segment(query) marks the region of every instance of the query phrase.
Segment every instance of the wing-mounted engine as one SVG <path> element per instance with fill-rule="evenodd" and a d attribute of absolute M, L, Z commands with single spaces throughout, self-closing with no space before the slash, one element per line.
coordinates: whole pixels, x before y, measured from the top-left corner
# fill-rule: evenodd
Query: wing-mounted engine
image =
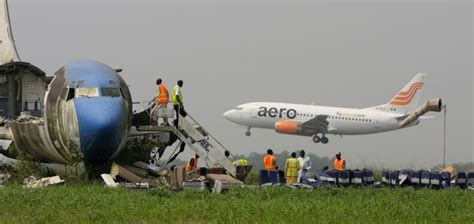
<path fill-rule="evenodd" d="M 279 133 L 285 134 L 296 135 L 308 136 L 312 136 L 318 133 L 328 133 L 328 126 L 329 122 L 327 120 L 328 115 L 319 115 L 305 122 L 301 122 L 293 120 L 280 120 L 275 123 L 275 131 Z"/>
<path fill-rule="evenodd" d="M 303 131 L 301 127 L 300 122 L 296 121 L 288 120 L 280 120 L 275 123 L 275 131 L 282 134 L 298 135 L 302 133 Z"/>
<path fill-rule="evenodd" d="M 400 127 L 405 127 L 413 123 L 414 122 L 421 116 L 428 112 L 440 112 L 443 108 L 442 100 L 440 99 L 432 99 L 427 101 L 416 109 L 415 111 L 410 114 L 399 123 Z"/>

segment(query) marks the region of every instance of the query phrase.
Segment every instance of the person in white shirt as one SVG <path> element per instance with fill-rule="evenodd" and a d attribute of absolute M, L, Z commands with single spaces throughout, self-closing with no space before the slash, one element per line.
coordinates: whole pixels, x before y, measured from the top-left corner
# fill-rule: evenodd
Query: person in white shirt
<path fill-rule="evenodd" d="M 299 154 L 301 155 L 298 157 L 298 161 L 300 165 L 299 175 L 298 178 L 298 182 L 301 183 L 305 181 L 309 178 L 310 172 L 311 166 L 312 168 L 312 163 L 310 157 L 305 155 L 305 151 L 303 150 L 301 150 Z"/>

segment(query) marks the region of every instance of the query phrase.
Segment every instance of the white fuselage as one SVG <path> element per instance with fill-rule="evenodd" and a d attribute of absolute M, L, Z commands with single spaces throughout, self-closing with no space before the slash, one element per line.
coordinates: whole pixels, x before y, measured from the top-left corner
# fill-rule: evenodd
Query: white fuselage
<path fill-rule="evenodd" d="M 275 129 L 276 122 L 283 120 L 289 120 L 303 123 L 312 119 L 319 115 L 327 115 L 328 129 L 326 134 L 343 135 L 357 135 L 370 134 L 395 130 L 400 128 L 399 119 L 403 114 L 379 110 L 372 108 L 358 109 L 320 106 L 282 103 L 262 102 L 242 104 L 235 109 L 226 112 L 224 116 L 231 121 L 235 123 L 246 127 L 253 128 Z M 409 126 L 418 125 L 418 121 Z"/>

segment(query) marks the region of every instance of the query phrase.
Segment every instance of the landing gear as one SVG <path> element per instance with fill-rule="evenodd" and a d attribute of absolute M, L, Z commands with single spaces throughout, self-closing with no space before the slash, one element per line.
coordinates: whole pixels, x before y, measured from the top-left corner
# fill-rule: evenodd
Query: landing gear
<path fill-rule="evenodd" d="M 329 141 L 330 140 L 326 137 L 324 135 L 321 139 L 321 143 L 323 144 L 327 144 Z"/>
<path fill-rule="evenodd" d="M 315 134 L 313 137 L 313 142 L 318 143 L 327 144 L 329 141 L 329 139 L 323 134 L 321 138 L 318 134 Z"/>
<path fill-rule="evenodd" d="M 314 135 L 313 140 L 313 142 L 318 143 L 322 140 L 321 139 L 318 135 Z"/>
<path fill-rule="evenodd" d="M 250 127 L 248 127 L 246 132 L 245 133 L 246 136 L 251 136 Z"/>

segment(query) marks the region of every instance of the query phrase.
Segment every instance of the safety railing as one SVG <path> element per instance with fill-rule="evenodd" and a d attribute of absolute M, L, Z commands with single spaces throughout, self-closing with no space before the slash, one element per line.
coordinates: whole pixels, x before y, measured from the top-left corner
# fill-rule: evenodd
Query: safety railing
<path fill-rule="evenodd" d="M 186 117 L 179 115 L 178 128 L 175 129 L 170 127 L 178 136 L 185 143 L 196 153 L 200 155 L 203 160 L 208 164 L 221 166 L 225 168 L 231 173 L 235 175 L 235 166 L 233 166 L 231 159 L 233 156 L 227 148 L 213 135 L 209 132 L 188 112 Z M 142 104 L 150 118 L 150 122 L 154 121 L 154 119 L 164 118 L 175 119 L 176 117 L 175 112 L 171 103 L 167 104 L 167 108 L 156 108 L 154 99 L 151 101 L 143 101 Z"/>

